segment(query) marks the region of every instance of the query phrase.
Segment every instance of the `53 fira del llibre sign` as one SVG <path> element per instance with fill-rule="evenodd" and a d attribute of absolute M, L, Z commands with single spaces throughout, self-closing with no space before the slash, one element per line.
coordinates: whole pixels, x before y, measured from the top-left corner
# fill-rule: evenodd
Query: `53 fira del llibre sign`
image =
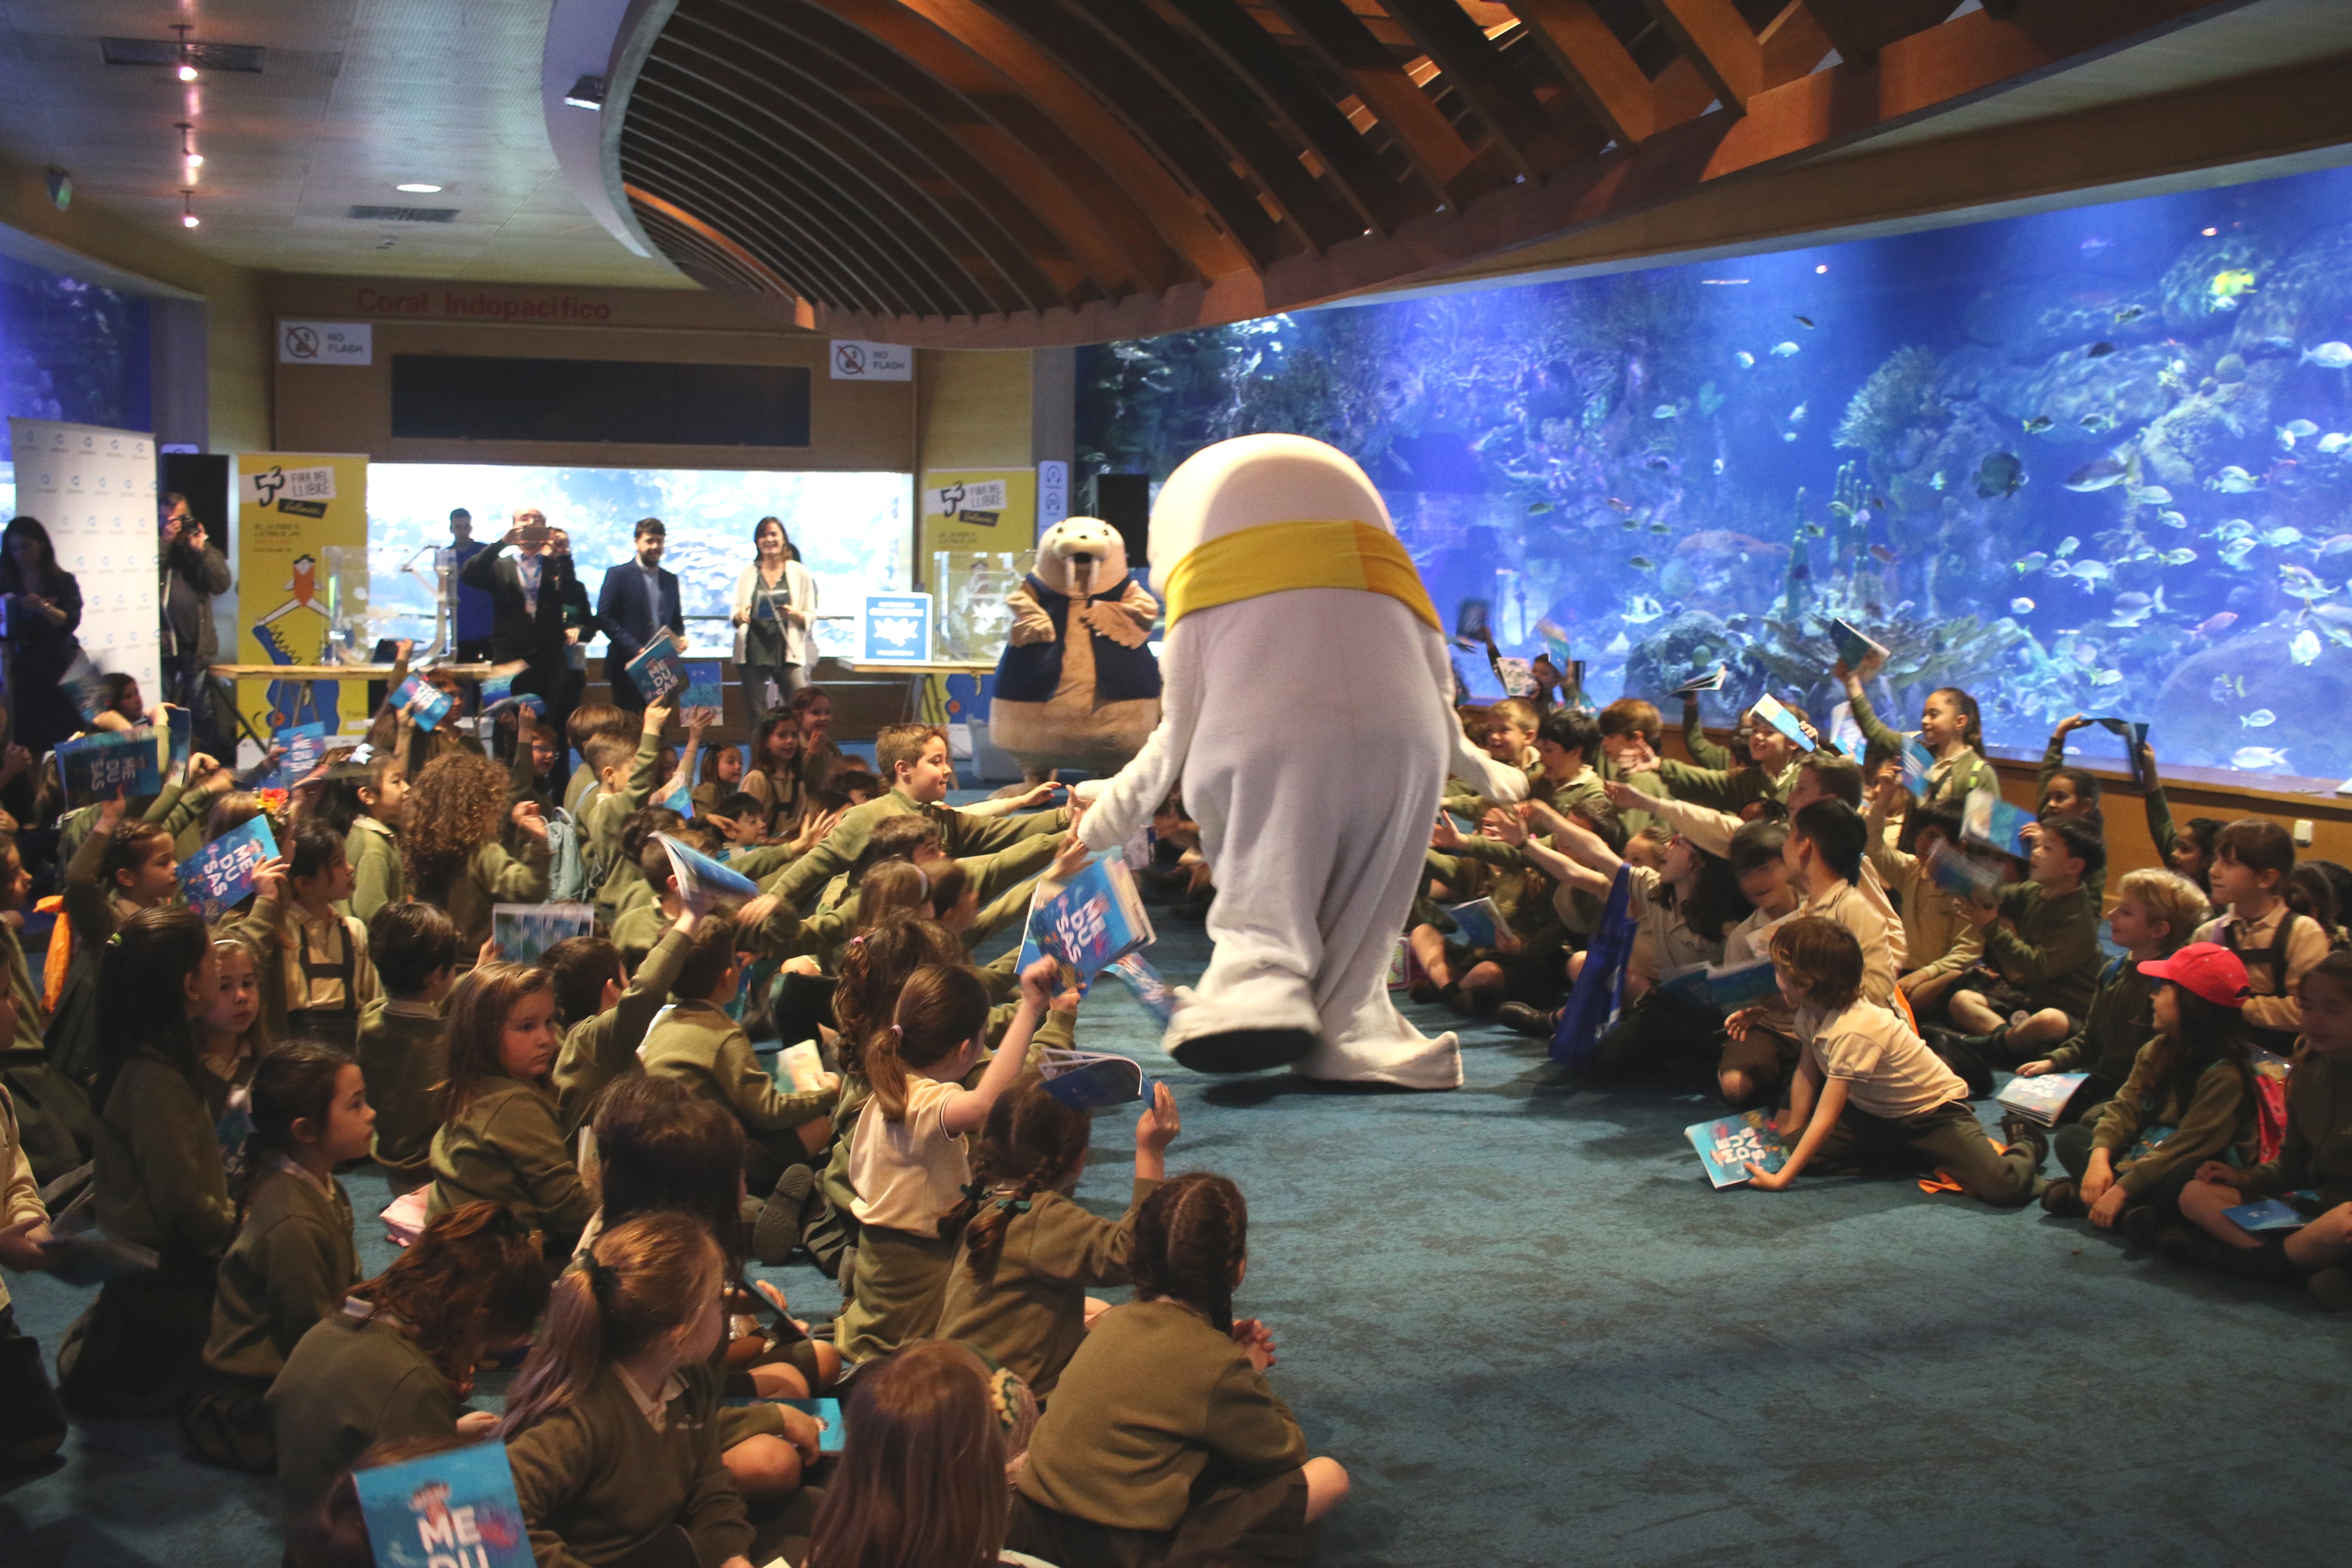
<path fill-rule="evenodd" d="M 373 364 L 372 324 L 305 321 L 280 321 L 278 332 L 278 362 L 281 364 L 309 364 L 366 366 Z"/>

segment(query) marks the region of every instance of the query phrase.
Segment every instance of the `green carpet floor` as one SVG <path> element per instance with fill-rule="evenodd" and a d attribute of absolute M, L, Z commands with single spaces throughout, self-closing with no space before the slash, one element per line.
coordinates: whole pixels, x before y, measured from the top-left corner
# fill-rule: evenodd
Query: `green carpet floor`
<path fill-rule="evenodd" d="M 1806 1181 L 1783 1194 L 1710 1190 L 1679 1131 L 1711 1110 L 1700 1098 L 1633 1089 L 1584 1090 L 1562 1080 L 1536 1045 L 1484 1026 L 1467 1035 L 1465 1089 L 1433 1096 L 1312 1088 L 1286 1079 L 1206 1080 L 1167 1063 L 1147 1014 L 1114 982 L 1085 1004 L 1081 1043 L 1139 1055 L 1178 1091 L 1185 1121 L 1171 1167 L 1217 1169 L 1237 1178 L 1253 1205 L 1252 1273 L 1236 1308 L 1270 1324 L 1281 1352 L 1274 1378 L 1320 1451 L 1349 1466 L 1355 1491 L 1327 1529 L 1321 1562 L 1348 1565 L 1776 1563 L 2139 1564 L 2330 1562 L 2343 1549 L 2352 1321 L 2321 1313 L 2300 1292 L 2221 1281 L 2138 1255 L 2086 1226 L 1920 1194 L 1910 1181 Z M 272 1486 L 186 1460 L 167 1422 L 79 1425 L 61 1464 L 0 1481 L 0 1563 L 53 1568 L 265 1568 L 277 1561 Z M 1101 1120 L 1084 1199 L 1114 1214 L 1125 1194 L 1132 1121 Z M 21 1324 L 53 1348 L 84 1297 L 41 1277 L 12 1277 Z M 1153 958 L 1172 981 L 1193 977 L 1208 955 L 1201 928 L 1170 920 Z M 352 1176 L 364 1268 L 383 1265 L 381 1178 Z M 804 1315 L 828 1315 L 834 1289 L 809 1268 L 770 1270 Z"/>

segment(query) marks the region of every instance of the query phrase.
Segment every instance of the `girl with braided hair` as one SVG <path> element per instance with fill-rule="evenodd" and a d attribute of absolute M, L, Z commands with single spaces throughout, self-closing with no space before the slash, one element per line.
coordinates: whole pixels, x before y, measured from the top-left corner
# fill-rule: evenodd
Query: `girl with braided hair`
<path fill-rule="evenodd" d="M 1150 1568 L 1168 1561 L 1246 1564 L 1297 1562 L 1305 1531 L 1346 1497 L 1345 1469 L 1330 1458 L 1308 1458 L 1299 1424 L 1264 1376 L 1275 1360 L 1273 1339 L 1256 1320 L 1234 1321 L 1231 1298 L 1246 1275 L 1246 1207 L 1239 1189 L 1224 1176 L 1192 1172 L 1168 1183 L 1148 1197 L 1136 1216 L 1129 1263 L 1136 1300 L 1103 1313 L 1074 1354 L 1034 1436 L 1013 1504 L 1010 1544 L 1066 1568 Z"/>
<path fill-rule="evenodd" d="M 1163 1083 L 1137 1123 L 1134 1191 L 1127 1215 L 1116 1222 L 1093 1215 L 1070 1197 L 1087 1163 L 1091 1118 L 1055 1099 L 1040 1078 L 1026 1077 L 992 1110 L 973 1162 L 976 1178 L 962 1201 L 941 1220 L 941 1234 L 961 1234 L 961 1248 L 949 1279 L 938 1337 L 969 1342 L 1028 1382 L 1040 1402 L 1047 1399 L 1094 1318 L 1106 1307 L 1086 1296 L 1087 1289 L 1131 1283 L 1129 1262 L 1137 1213 L 1165 1179 L 1165 1152 L 1180 1130 L 1174 1097 Z"/>

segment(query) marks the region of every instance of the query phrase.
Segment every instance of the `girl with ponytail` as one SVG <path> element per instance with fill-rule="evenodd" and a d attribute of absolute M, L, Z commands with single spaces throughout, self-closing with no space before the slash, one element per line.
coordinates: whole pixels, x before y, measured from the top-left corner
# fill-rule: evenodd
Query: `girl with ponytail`
<path fill-rule="evenodd" d="M 990 1003 L 984 984 L 971 968 L 931 964 L 915 972 L 898 996 L 891 1021 L 866 1040 L 860 1061 L 871 1092 L 851 1134 L 847 1174 L 854 1194 L 849 1208 L 860 1229 L 854 1271 L 845 1276 L 845 1307 L 836 1321 L 835 1344 L 851 1362 L 864 1362 L 933 1332 L 957 1243 L 939 1224 L 972 1180 L 964 1135 L 979 1129 L 1024 1068 L 1029 1043 L 1059 983 L 1055 961 L 1041 957 L 1023 972 L 1020 1009 L 975 1089 L 958 1087 L 985 1054 Z"/>
<path fill-rule="evenodd" d="M 358 1066 L 315 1045 L 293 1044 L 266 1053 L 256 1066 L 251 1087 L 251 1127 L 242 1155 L 244 1222 L 221 1265 L 198 1392 L 181 1417 L 183 1433 L 199 1458 L 261 1474 L 276 1469 L 276 1456 L 265 1396 L 292 1350 L 315 1323 L 337 1310 L 358 1279 L 352 1205 L 333 1170 L 368 1156 L 374 1118 Z"/>
<path fill-rule="evenodd" d="M 974 1160 L 975 1182 L 940 1224 L 943 1236 L 961 1233 L 961 1245 L 947 1287 L 937 1336 L 969 1343 L 1025 1380 L 1039 1400 L 1046 1400 L 1104 1303 L 1087 1298 L 1087 1289 L 1130 1284 L 1129 1258 L 1138 1212 L 1166 1178 L 1165 1152 L 1181 1128 L 1172 1092 L 1162 1083 L 1135 1127 L 1136 1159 L 1131 1206 L 1118 1222 L 1097 1218 L 1070 1196 L 1086 1165 L 1091 1119 L 1052 1096 L 1039 1077 L 1025 1078 L 992 1110 Z"/>
<path fill-rule="evenodd" d="M 698 1562 L 706 1568 L 748 1568 L 753 1532 L 721 1458 L 715 1384 L 689 1375 L 711 1359 L 724 1338 L 722 1292 L 728 1271 L 726 1256 L 703 1220 L 681 1211 L 657 1209 L 607 1228 L 553 1288 L 545 1328 L 509 1392 L 500 1428 L 534 1557 L 541 1568 L 608 1568 L 627 1559 L 647 1563 Z"/>
<path fill-rule="evenodd" d="M 1129 1265 L 1136 1300 L 1103 1313 L 1073 1356 L 1034 1436 L 1014 1499 L 1010 1545 L 1068 1568 L 1138 1567 L 1174 1559 L 1233 1564 L 1295 1563 L 1304 1556 L 1303 1531 L 1346 1497 L 1348 1474 L 1330 1458 L 1308 1458 L 1300 1426 L 1264 1377 L 1275 1360 L 1273 1339 L 1256 1320 L 1233 1321 L 1231 1298 L 1246 1275 L 1246 1208 L 1237 1186 L 1223 1176 L 1195 1173 L 1178 1177 L 1150 1194 L 1136 1216 Z"/>

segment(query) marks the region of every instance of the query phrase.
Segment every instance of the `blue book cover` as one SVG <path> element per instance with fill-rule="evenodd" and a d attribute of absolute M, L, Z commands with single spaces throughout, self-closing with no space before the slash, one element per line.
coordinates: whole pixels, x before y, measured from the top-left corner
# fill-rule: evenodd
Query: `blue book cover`
<path fill-rule="evenodd" d="M 254 890 L 255 873 L 263 863 L 278 857 L 279 852 L 267 816 L 256 817 L 218 837 L 177 866 L 177 878 L 184 900 L 209 923 L 217 923 L 225 911 L 239 903 Z"/>
<path fill-rule="evenodd" d="M 1885 658 L 1889 650 L 1845 620 L 1832 620 L 1832 633 L 1839 658 L 1850 670 L 1860 671 L 1865 661 L 1874 657 Z"/>
<path fill-rule="evenodd" d="M 1051 900 L 1046 898 L 1042 882 L 1034 889 L 1024 931 L 1023 941 L 1016 958 L 1015 974 L 1024 972 L 1039 958 L 1047 956 L 1050 950 L 1047 939 L 1046 906 Z M 1076 978 L 1073 987 L 1081 998 L 1088 993 L 1091 976 L 1080 975 Z"/>
<path fill-rule="evenodd" d="M 776 1402 L 812 1416 L 820 1426 L 820 1454 L 836 1454 L 842 1452 L 845 1440 L 845 1432 L 840 1402 L 835 1399 L 783 1399 Z"/>
<path fill-rule="evenodd" d="M 2308 1223 L 2306 1216 L 2287 1203 L 2276 1198 L 2268 1198 L 2226 1208 L 2221 1213 L 2242 1229 L 2254 1234 L 2299 1229 Z"/>
<path fill-rule="evenodd" d="M 2003 799 L 1995 789 L 1982 785 L 1969 795 L 1965 807 L 1962 828 L 1963 838 L 2022 859 L 2029 852 L 2024 831 L 2037 823 L 2034 815 Z"/>
<path fill-rule="evenodd" d="M 2114 1163 L 2118 1167 L 2131 1163 L 2151 1153 L 2173 1134 L 2177 1128 L 2160 1124 L 2144 1128 L 2135 1141 Z"/>
<path fill-rule="evenodd" d="M 193 714 L 189 710 L 174 706 L 166 709 L 166 721 L 168 734 L 168 752 L 163 765 L 167 773 L 185 764 L 193 754 Z"/>
<path fill-rule="evenodd" d="M 1660 992 L 1725 1015 L 1779 995 L 1777 974 L 1769 957 L 1729 967 L 1698 963 L 1661 977 L 1657 988 Z"/>
<path fill-rule="evenodd" d="M 478 693 L 481 706 L 485 710 L 513 697 L 512 687 L 517 671 L 509 670 L 486 677 L 478 683 Z"/>
<path fill-rule="evenodd" d="M 594 914 L 591 906 L 583 903 L 501 904 L 493 905 L 493 932 L 502 962 L 528 964 L 537 963 L 547 951 L 571 937 L 593 935 Z"/>
<path fill-rule="evenodd" d="M 1496 948 L 1501 940 L 1514 934 L 1491 899 L 1483 898 L 1446 908 L 1445 911 L 1456 926 L 1459 938 L 1466 945 L 1475 949 Z"/>
<path fill-rule="evenodd" d="M 667 794 L 649 801 L 649 805 L 672 810 L 684 818 L 691 819 L 695 816 L 690 782 L 681 779 Z"/>
<path fill-rule="evenodd" d="M 392 694 L 391 702 L 395 710 L 415 703 L 414 719 L 418 727 L 428 731 L 436 730 L 453 707 L 450 698 L 431 683 L 412 672 Z"/>
<path fill-rule="evenodd" d="M 377 1568 L 534 1568 L 534 1560 L 504 1446 L 493 1441 L 440 1452 L 404 1463 L 355 1471 L 353 1479 Z"/>
<path fill-rule="evenodd" d="M 62 784 L 69 795 L 110 799 L 118 795 L 153 795 L 162 792 L 156 737 L 152 729 L 144 727 L 127 731 L 98 731 L 57 744 L 55 751 Z"/>
<path fill-rule="evenodd" d="M 682 664 L 684 685 L 678 706 L 682 709 L 703 707 L 723 710 L 722 660 L 684 660 Z"/>
<path fill-rule="evenodd" d="M 1759 697 L 1750 710 L 1753 716 L 1763 720 L 1791 741 L 1803 752 L 1810 752 L 1817 749 L 1815 742 L 1807 735 L 1793 713 L 1771 696 L 1768 694 Z"/>
<path fill-rule="evenodd" d="M 78 651 L 58 682 L 60 689 L 68 695 L 85 723 L 92 723 L 108 707 L 100 671 L 84 652 Z"/>
<path fill-rule="evenodd" d="M 624 667 L 626 674 L 650 703 L 665 702 L 685 687 L 687 678 L 677 645 L 666 627 L 646 645 L 639 654 Z"/>
<path fill-rule="evenodd" d="M 1089 980 L 1117 960 L 1153 941 L 1154 934 L 1122 854 L 1110 850 L 1078 874 L 1040 910 L 1045 929 L 1038 938 L 1041 945 L 1068 964 L 1080 979 Z"/>
<path fill-rule="evenodd" d="M 1944 843 L 1937 843 L 1927 858 L 1927 868 L 1932 880 L 1938 886 L 1963 898 L 1990 904 L 2006 879 L 2004 868 Z"/>
<path fill-rule="evenodd" d="M 1133 992 L 1139 1001 L 1164 1025 L 1171 1021 L 1177 1005 L 1173 990 L 1139 952 L 1128 953 L 1109 967 Z"/>
<path fill-rule="evenodd" d="M 2088 1078 L 2088 1073 L 2047 1073 L 2033 1077 L 2015 1077 L 1998 1094 L 1996 1103 L 2045 1127 L 2054 1125 L 2068 1100 Z"/>
<path fill-rule="evenodd" d="M 1046 1092 L 1073 1110 L 1091 1113 L 1144 1100 L 1150 1089 L 1138 1063 L 1129 1058 L 1104 1053 L 1049 1048 L 1044 1052 L 1038 1068 Z"/>
<path fill-rule="evenodd" d="M 1744 1166 L 1751 1162 L 1768 1173 L 1776 1173 L 1786 1163 L 1789 1151 L 1767 1113 L 1756 1110 L 1693 1125 L 1685 1131 L 1714 1186 L 1718 1189 L 1747 1184 L 1750 1177 Z"/>
<path fill-rule="evenodd" d="M 1929 787 L 1929 775 L 1937 760 L 1915 735 L 1905 735 L 1902 757 L 1906 789 L 1916 797 L 1923 795 Z"/>
<path fill-rule="evenodd" d="M 722 900 L 748 900 L 758 895 L 757 884 L 715 859 L 664 833 L 652 836 L 666 847 L 681 898 L 703 897 Z"/>

